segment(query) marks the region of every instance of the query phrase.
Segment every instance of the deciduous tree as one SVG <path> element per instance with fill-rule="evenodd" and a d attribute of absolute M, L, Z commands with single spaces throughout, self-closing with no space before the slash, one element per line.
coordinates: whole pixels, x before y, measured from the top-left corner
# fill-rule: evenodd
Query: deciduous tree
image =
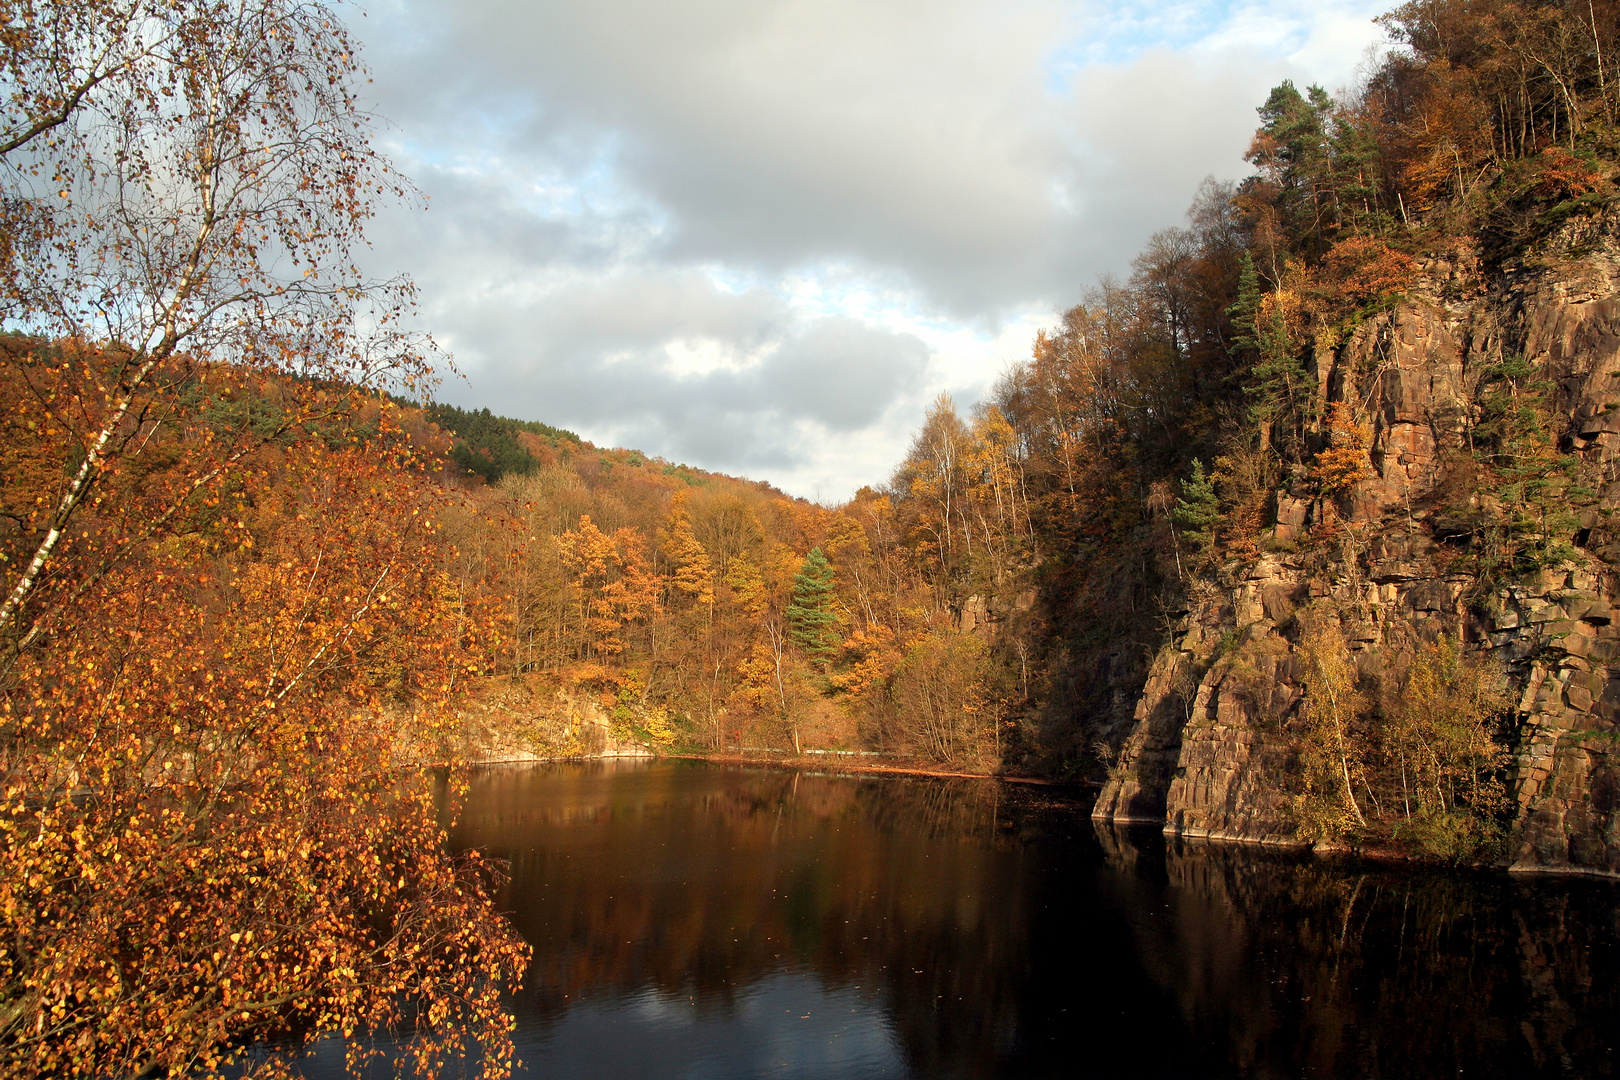
<path fill-rule="evenodd" d="M 17 336 L 0 353 L 3 426 L 8 507 L 28 507 L 0 523 L 0 903 L 8 931 L 0 955 L 0 1076 L 214 1074 L 245 1044 L 272 1029 L 308 1038 L 339 1030 L 359 1055 L 369 1033 L 412 1027 L 396 1069 L 431 1073 L 479 1044 L 488 1075 L 510 1062 L 509 1021 L 499 993 L 521 971 L 524 949 L 497 915 L 478 865 L 447 853 L 428 764 L 447 760 L 451 691 L 478 667 L 476 602 L 442 574 L 434 494 L 413 448 L 364 386 L 424 379 L 428 363 L 396 321 L 411 301 L 408 282 L 371 282 L 354 267 L 375 198 L 409 193 L 371 143 L 354 44 L 329 6 L 297 0 L 26 0 L 0 9 L 0 314 Z"/>

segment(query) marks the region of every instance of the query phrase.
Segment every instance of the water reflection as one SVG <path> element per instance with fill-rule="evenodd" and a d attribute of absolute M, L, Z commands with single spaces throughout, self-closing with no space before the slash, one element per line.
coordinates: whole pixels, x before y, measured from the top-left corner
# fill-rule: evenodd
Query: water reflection
<path fill-rule="evenodd" d="M 750 1024 L 777 1014 L 774 1039 L 794 1049 L 763 1065 L 771 1075 L 901 1075 L 935 1057 L 962 1067 L 996 1053 L 1016 1027 L 1013 1013 L 1028 937 L 1028 847 L 1006 834 L 999 784 L 865 779 L 771 770 L 721 769 L 686 763 L 646 766 L 605 764 L 494 772 L 482 778 L 454 839 L 509 859 L 512 877 L 502 899 L 537 956 L 521 1000 L 525 1060 L 538 1063 L 553 1051 L 574 1058 L 560 1018 L 587 1004 L 590 1016 L 619 1015 L 622 1003 L 654 992 L 662 1000 L 690 1001 L 689 1052 L 730 1070 L 689 1072 L 648 1043 L 646 1072 L 631 1074 L 614 1064 L 593 1072 L 589 1052 L 558 1075 L 756 1075 Z M 838 1067 L 804 1054 L 824 1018 L 860 1017 L 860 1033 L 837 1036 L 875 1048 Z M 807 993 L 821 1001 L 762 1008 L 759 997 Z"/>
<path fill-rule="evenodd" d="M 829 987 L 812 973 L 777 971 L 739 990 L 723 1009 L 708 1008 L 691 997 L 646 989 L 634 994 L 582 1003 L 543 1027 L 526 1028 L 518 1052 L 539 1074 L 578 1078 L 775 1076 L 901 1078 L 909 1075 L 903 1051 L 877 996 L 855 987 Z"/>
<path fill-rule="evenodd" d="M 454 839 L 510 861 L 512 877 L 501 899 L 535 950 L 535 963 L 517 1000 L 519 1049 L 529 1075 L 552 1077 L 1503 1077 L 1612 1075 L 1620 1004 L 1620 894 L 1611 883 L 1328 864 L 1262 850 L 1166 844 L 1157 833 L 1094 828 L 1081 807 L 989 782 L 849 777 L 663 762 L 500 768 L 479 775 Z"/>
<path fill-rule="evenodd" d="M 1107 863 L 1163 898 L 1163 917 L 1131 920 L 1134 948 L 1145 973 L 1171 999 L 1187 1038 L 1223 1046 L 1229 1069 L 1239 1075 L 1416 1076 L 1606 1076 L 1614 1073 L 1616 1026 L 1620 1019 L 1617 893 L 1611 883 L 1329 864 L 1226 846 L 1171 844 L 1160 859 L 1143 859 L 1141 842 L 1099 826 L 1099 842 Z"/>

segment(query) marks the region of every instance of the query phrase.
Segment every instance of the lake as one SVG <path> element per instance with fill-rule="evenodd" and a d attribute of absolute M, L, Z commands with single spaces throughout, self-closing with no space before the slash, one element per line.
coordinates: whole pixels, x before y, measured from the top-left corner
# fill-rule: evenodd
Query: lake
<path fill-rule="evenodd" d="M 1585 1077 L 1613 1075 L 1620 1010 L 1620 886 L 1604 881 L 1369 865 L 1237 847 L 1168 843 L 1156 832 L 1093 827 L 1087 798 L 992 781 L 838 775 L 668 760 L 495 767 L 477 773 L 453 841 L 510 861 L 511 880 L 499 897 L 536 955 L 516 1002 L 521 1076 L 566 1078 L 1251 1077 Z M 318 1076 L 337 1062 L 331 1045 L 307 1065 Z"/>

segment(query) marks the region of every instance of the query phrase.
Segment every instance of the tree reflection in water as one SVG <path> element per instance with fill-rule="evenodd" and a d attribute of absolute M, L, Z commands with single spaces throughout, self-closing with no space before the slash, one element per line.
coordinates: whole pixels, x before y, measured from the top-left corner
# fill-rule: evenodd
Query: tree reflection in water
<path fill-rule="evenodd" d="M 1000 785 L 976 781 L 864 779 L 765 769 L 724 769 L 685 763 L 646 765 L 603 764 L 494 770 L 479 777 L 455 839 L 510 860 L 511 882 L 500 898 L 537 952 L 520 1006 L 524 1022 L 542 1030 L 580 1002 L 620 1001 L 652 992 L 664 1000 L 690 1000 L 691 1020 L 720 1022 L 736 1015 L 747 992 L 775 973 L 811 974 L 821 995 L 858 997 L 882 1023 L 893 1062 L 949 1061 L 970 1070 L 1003 1057 L 1016 1030 L 1017 985 L 1027 981 L 1028 848 L 1007 834 Z"/>
<path fill-rule="evenodd" d="M 531 1075 L 583 1077 L 1442 1077 L 1604 1076 L 1614 1072 L 1620 895 L 1610 883 L 1323 862 L 1262 849 L 1166 844 L 1157 833 L 1092 828 L 1085 805 L 993 782 L 861 777 L 665 762 L 499 767 L 478 774 L 453 840 L 510 860 L 512 876 L 500 899 L 536 952 L 518 1007 L 520 1052 Z"/>

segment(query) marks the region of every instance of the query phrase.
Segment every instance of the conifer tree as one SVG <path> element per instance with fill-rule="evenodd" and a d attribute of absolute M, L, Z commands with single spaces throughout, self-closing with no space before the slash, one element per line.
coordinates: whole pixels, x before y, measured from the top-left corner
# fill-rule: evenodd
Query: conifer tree
<path fill-rule="evenodd" d="M 1192 462 L 1192 475 L 1181 483 L 1183 497 L 1177 499 L 1172 518 L 1192 544 L 1199 555 L 1207 553 L 1213 545 L 1215 525 L 1219 519 L 1218 500 L 1213 484 L 1206 476 L 1202 462 L 1195 458 Z"/>
<path fill-rule="evenodd" d="M 1336 198 L 1333 189 L 1333 164 L 1327 125 L 1334 106 L 1323 88 L 1313 85 L 1302 95 L 1289 79 L 1272 89 L 1265 104 L 1258 109 L 1262 123 L 1246 156 L 1275 189 L 1273 205 L 1296 251 L 1308 251 L 1318 259 L 1328 247 L 1327 234 L 1336 226 Z"/>
<path fill-rule="evenodd" d="M 1383 234 L 1396 223 L 1385 206 L 1385 166 L 1377 132 L 1364 108 L 1341 111 L 1334 116 L 1331 142 L 1341 228 L 1347 229 L 1353 234 Z"/>
<path fill-rule="evenodd" d="M 1252 355 L 1258 352 L 1259 346 L 1256 324 L 1262 297 L 1259 275 L 1250 252 L 1245 250 L 1241 256 L 1237 300 L 1228 310 L 1234 332 L 1232 347 L 1233 353 Z"/>
<path fill-rule="evenodd" d="M 806 651 L 812 659 L 824 663 L 831 657 L 837 637 L 835 629 L 836 617 L 831 609 L 834 577 L 832 567 L 818 546 L 809 552 L 794 579 L 792 597 L 786 610 L 790 637 Z"/>
<path fill-rule="evenodd" d="M 1290 417 L 1298 434 L 1314 417 L 1312 391 L 1301 353 L 1288 326 L 1287 306 L 1291 298 L 1282 286 L 1268 295 L 1262 291 L 1261 279 L 1250 254 L 1246 251 L 1241 258 L 1237 301 L 1228 309 L 1235 333 L 1232 340 L 1233 352 L 1252 363 L 1243 388 L 1250 401 L 1247 418 L 1259 429 L 1262 447 L 1282 453 L 1276 429 L 1279 418 Z M 1300 447 L 1293 447 L 1297 458 Z"/>

